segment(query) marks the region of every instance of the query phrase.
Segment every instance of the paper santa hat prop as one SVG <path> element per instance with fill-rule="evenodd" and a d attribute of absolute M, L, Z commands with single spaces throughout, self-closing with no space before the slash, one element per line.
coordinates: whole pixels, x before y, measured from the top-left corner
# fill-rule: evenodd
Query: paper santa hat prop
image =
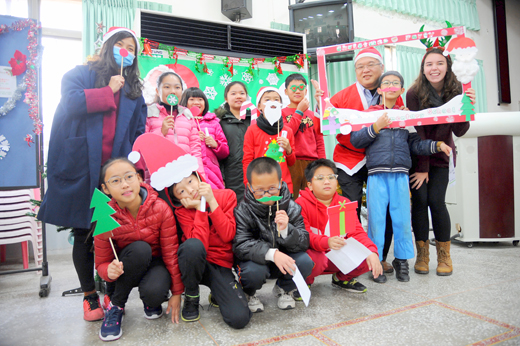
<path fill-rule="evenodd" d="M 136 52 L 139 52 L 140 48 L 140 42 L 135 32 L 127 28 L 121 27 L 111 27 L 103 36 L 103 44 L 105 44 L 108 39 L 109 39 L 116 34 L 120 32 L 124 32 L 125 31 L 131 34 L 134 38 L 136 42 Z"/>
<path fill-rule="evenodd" d="M 373 47 L 369 47 L 364 49 L 363 49 L 359 52 L 355 58 L 354 62 L 356 63 L 358 60 L 363 58 L 368 57 L 376 59 L 382 64 L 383 64 L 383 59 L 379 51 Z"/>
<path fill-rule="evenodd" d="M 281 97 L 279 89 L 272 87 L 264 87 L 260 88 L 257 94 L 257 96 L 256 101 L 258 106 L 260 102 L 263 95 L 268 92 L 275 92 L 279 94 L 280 96 Z"/>
<path fill-rule="evenodd" d="M 446 57 L 450 53 L 456 55 L 452 67 L 452 71 L 460 82 L 464 85 L 471 83 L 479 70 L 479 65 L 475 58 L 478 51 L 473 40 L 464 36 L 458 36 L 450 41 L 443 53 Z M 464 91 L 468 88 L 464 87 Z"/>
<path fill-rule="evenodd" d="M 189 177 L 193 172 L 198 170 L 198 163 L 197 158 L 187 153 L 182 149 L 164 137 L 153 133 L 147 133 L 138 137 L 134 143 L 132 152 L 128 155 L 128 159 L 134 163 L 138 162 L 142 157 L 151 176 L 150 186 L 159 191 L 180 182 L 184 178 Z"/>
<path fill-rule="evenodd" d="M 458 36 L 450 41 L 446 47 L 443 53 L 446 56 L 451 53 L 456 55 L 462 53 L 472 53 L 476 54 L 477 50 L 475 42 L 471 39 L 467 37 L 463 36 Z"/>

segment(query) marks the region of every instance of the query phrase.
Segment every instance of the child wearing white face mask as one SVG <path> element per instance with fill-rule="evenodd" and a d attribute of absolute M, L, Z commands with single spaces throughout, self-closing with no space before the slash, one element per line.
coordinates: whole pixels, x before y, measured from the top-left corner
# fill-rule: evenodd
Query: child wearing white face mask
<path fill-rule="evenodd" d="M 280 164 L 282 171 L 282 180 L 286 182 L 291 193 L 293 192 L 293 186 L 289 169 L 288 167 L 295 164 L 296 158 L 293 132 L 288 126 L 284 126 L 283 120 L 281 116 L 282 99 L 277 89 L 270 87 L 266 87 L 259 90 L 257 97 L 258 103 L 257 108 L 261 112 L 261 116 L 256 119 L 256 124 L 252 124 L 248 129 L 244 138 L 244 147 L 243 164 L 244 178 L 248 166 L 250 162 L 259 157 L 271 157 Z"/>
<path fill-rule="evenodd" d="M 180 147 L 188 153 L 197 158 L 200 169 L 199 171 L 205 178 L 202 159 L 202 150 L 206 150 L 201 145 L 198 126 L 189 109 L 178 104 L 181 99 L 183 91 L 183 86 L 181 78 L 173 70 L 162 74 L 157 78 L 156 101 L 157 102 L 148 107 L 148 117 L 146 123 L 146 133 L 154 133 L 163 136 Z"/>

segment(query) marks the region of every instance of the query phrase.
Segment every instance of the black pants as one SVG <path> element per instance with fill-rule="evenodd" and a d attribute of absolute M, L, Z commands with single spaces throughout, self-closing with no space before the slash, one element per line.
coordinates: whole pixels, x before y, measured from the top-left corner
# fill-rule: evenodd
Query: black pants
<path fill-rule="evenodd" d="M 284 291 L 289 292 L 296 289 L 296 285 L 292 279 L 292 275 L 288 274 L 283 275 L 274 262 L 269 261 L 265 264 L 261 264 L 251 261 L 245 261 L 237 263 L 236 270 L 243 288 L 247 294 L 252 295 L 265 284 L 267 279 L 277 279 L 276 284 L 284 290 Z M 304 279 L 306 279 L 310 274 L 315 264 L 306 252 L 299 252 L 297 253 L 285 253 L 294 259 L 298 268 Z"/>
<path fill-rule="evenodd" d="M 137 241 L 130 244 L 120 251 L 118 255 L 119 261 L 123 263 L 123 267 L 124 273 L 113 283 L 109 285 L 110 288 L 108 293 L 111 299 L 112 304 L 123 308 L 127 301 L 131 290 L 135 287 L 139 287 L 140 298 L 148 307 L 155 308 L 159 306 L 167 300 L 169 291 L 171 284 L 171 276 L 160 257 L 152 257 L 152 251 L 150 245 L 143 241 Z"/>
<path fill-rule="evenodd" d="M 351 176 L 346 173 L 342 170 L 338 168 L 338 182 L 342 190 L 342 195 L 352 201 L 358 201 L 357 215 L 360 222 L 361 222 L 360 216 L 363 193 L 363 183 L 367 182 L 368 173 L 366 165 L 357 172 Z M 391 244 L 393 233 L 393 229 L 390 214 L 388 208 L 387 213 L 385 235 L 385 243 L 383 251 L 383 259 L 385 261 Z"/>
<path fill-rule="evenodd" d="M 207 261 L 206 258 L 206 251 L 202 243 L 199 239 L 192 238 L 187 240 L 179 246 L 178 257 L 179 267 L 186 294 L 192 296 L 197 296 L 199 293 L 199 284 L 209 287 L 218 304 L 224 321 L 231 327 L 237 329 L 243 328 L 247 325 L 253 315 L 249 309 L 246 297 L 241 286 L 237 283 L 233 274 L 232 270 Z"/>
<path fill-rule="evenodd" d="M 94 255 L 92 251 L 93 247 L 93 237 L 89 236 L 90 230 L 88 229 L 83 229 L 73 228 L 74 239 L 72 257 L 73 261 L 80 283 L 81 288 L 84 292 L 95 291 L 94 270 Z"/>
<path fill-rule="evenodd" d="M 428 239 L 429 229 L 428 207 L 430 208 L 432 220 L 433 229 L 436 241 L 445 242 L 450 240 L 451 228 L 450 217 L 446 206 L 445 199 L 449 178 L 449 169 L 440 167 L 430 166 L 429 171 L 429 183 L 424 182 L 419 189 L 412 189 L 412 225 L 416 241 L 425 241 Z"/>

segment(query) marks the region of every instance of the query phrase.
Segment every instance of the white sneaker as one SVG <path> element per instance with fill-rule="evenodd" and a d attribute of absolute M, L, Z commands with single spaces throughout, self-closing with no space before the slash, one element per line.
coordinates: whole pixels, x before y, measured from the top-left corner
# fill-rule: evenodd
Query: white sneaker
<path fill-rule="evenodd" d="M 284 310 L 291 309 L 295 308 L 295 301 L 291 295 L 276 284 L 275 284 L 273 288 L 273 293 L 275 297 L 278 297 L 278 300 L 277 304 L 280 309 Z"/>
<path fill-rule="evenodd" d="M 258 312 L 263 312 L 264 310 L 264 306 L 261 301 L 257 298 L 256 294 L 250 296 L 246 294 L 246 295 L 248 302 L 248 306 L 251 312 L 255 313 Z"/>

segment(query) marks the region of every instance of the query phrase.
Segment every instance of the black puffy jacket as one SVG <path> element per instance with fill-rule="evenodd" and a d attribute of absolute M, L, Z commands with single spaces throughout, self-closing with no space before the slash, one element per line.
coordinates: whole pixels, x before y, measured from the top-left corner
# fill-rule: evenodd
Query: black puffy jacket
<path fill-rule="evenodd" d="M 239 203 L 243 200 L 245 187 L 244 183 L 242 159 L 243 161 L 243 153 L 244 137 L 247 130 L 250 125 L 250 121 L 251 117 L 249 112 L 244 120 L 236 118 L 231 112 L 227 103 L 215 111 L 216 114 L 220 120 L 220 124 L 226 137 L 229 148 L 229 156 L 220 162 L 220 166 L 224 181 L 225 187 L 234 191 L 237 196 L 237 203 Z"/>
<path fill-rule="evenodd" d="M 416 155 L 430 155 L 438 152 L 437 141 L 427 140 L 422 140 L 416 132 L 410 132 L 405 128 L 384 128 L 378 133 L 375 132 L 374 125 L 360 129 L 351 133 L 351 143 L 357 148 L 366 148 L 366 165 L 368 170 L 368 174 L 398 172 L 407 174 L 412 165 L 411 158 L 411 152 Z"/>
<path fill-rule="evenodd" d="M 280 193 L 283 197 L 279 202 L 279 210 L 285 210 L 289 218 L 288 230 L 287 237 L 284 239 L 278 235 L 277 229 L 274 220 L 277 209 L 276 204 L 270 206 L 262 204 L 255 199 L 253 193 L 248 189 L 246 189 L 244 200 L 236 207 L 234 212 L 237 228 L 235 237 L 233 241 L 233 251 L 236 257 L 241 261 L 251 260 L 262 265 L 266 263 L 265 256 L 268 250 L 272 248 L 276 248 L 285 253 L 295 253 L 305 251 L 309 248 L 309 234 L 305 227 L 304 221 L 301 212 L 301 207 L 291 199 L 291 195 L 285 182 L 283 182 Z"/>

